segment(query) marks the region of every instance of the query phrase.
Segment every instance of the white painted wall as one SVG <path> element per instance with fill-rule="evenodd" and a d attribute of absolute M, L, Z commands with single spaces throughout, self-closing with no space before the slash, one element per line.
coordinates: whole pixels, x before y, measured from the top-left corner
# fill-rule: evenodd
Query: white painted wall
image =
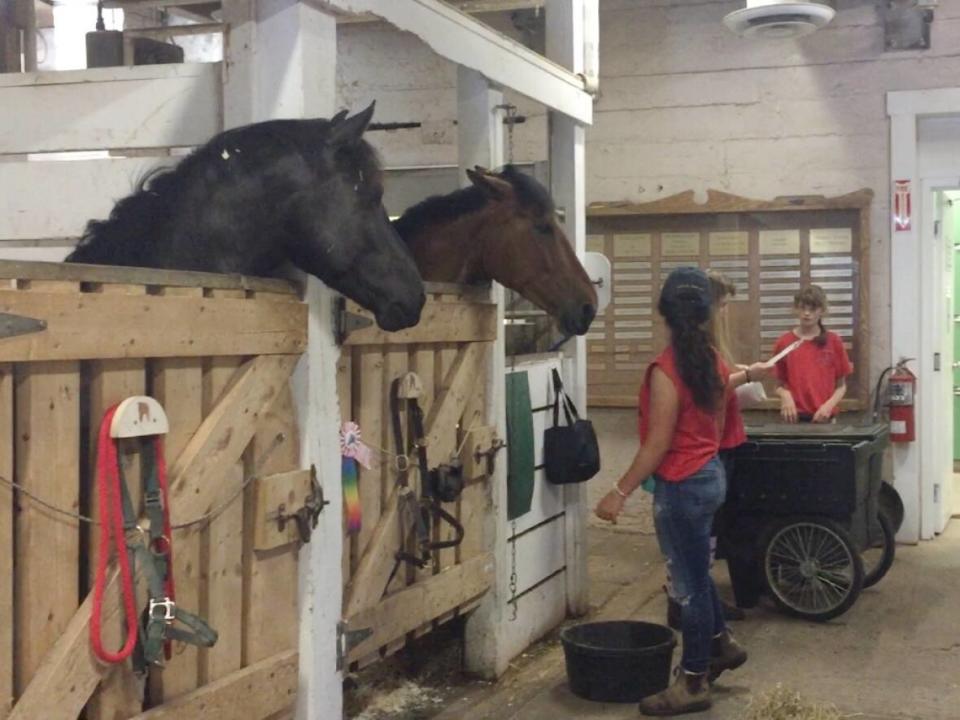
<path fill-rule="evenodd" d="M 221 73 L 219 64 L 187 64 L 110 68 L 78 71 L 21 73 L 0 75 L 0 258 L 57 261 L 64 258 L 90 219 L 107 217 L 115 202 L 130 193 L 149 170 L 174 160 L 168 154 L 202 142 L 222 128 Z"/>
<path fill-rule="evenodd" d="M 542 468 L 534 473 L 534 489 L 530 511 L 510 522 L 506 521 L 506 507 L 502 508 L 502 521 L 509 526 L 506 551 L 510 559 L 505 568 L 508 574 L 515 569 L 517 580 L 516 617 L 510 604 L 503 608 L 502 654 L 510 660 L 563 621 L 567 614 L 568 601 L 567 582 L 567 545 L 568 523 L 580 522 L 575 512 L 570 512 L 563 487 L 549 484 Z M 527 372 L 533 418 L 535 467 L 543 466 L 543 432 L 553 425 L 552 410 L 535 410 L 552 404 L 554 399 L 551 375 L 553 369 L 562 370 L 562 354 L 549 358 L 535 356 L 508 363 L 507 372 Z"/>

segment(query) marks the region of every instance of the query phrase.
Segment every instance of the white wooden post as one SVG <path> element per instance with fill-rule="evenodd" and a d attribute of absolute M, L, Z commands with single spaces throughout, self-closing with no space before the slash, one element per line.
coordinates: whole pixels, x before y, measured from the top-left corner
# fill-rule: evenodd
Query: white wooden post
<path fill-rule="evenodd" d="M 339 411 L 336 384 L 336 364 L 339 354 L 332 335 L 332 292 L 313 276 L 301 276 L 310 310 L 308 348 L 293 377 L 301 438 L 301 451 L 304 467 L 315 466 L 329 504 L 320 517 L 311 542 L 301 549 L 299 598 L 300 620 L 299 688 L 296 717 L 300 720 L 324 720 L 342 715 L 342 680 L 336 668 L 337 625 L 341 614 L 342 592 L 342 502 L 339 450 Z M 332 16 L 296 0 L 236 0 L 224 3 L 225 20 L 229 27 L 225 45 L 224 120 L 227 127 L 274 118 L 331 117 L 335 109 L 336 23 Z"/>
<path fill-rule="evenodd" d="M 558 207 L 565 211 L 564 229 L 578 256 L 582 259 L 585 251 L 585 174 L 584 127 L 570 117 L 551 111 L 549 145 L 552 195 Z M 575 73 L 584 72 L 584 50 L 588 45 L 595 46 L 596 38 L 588 43 L 584 35 L 586 13 L 592 19 L 585 26 L 597 28 L 598 0 L 552 0 L 548 7 L 546 19 L 546 45 L 548 58 Z M 566 569 L 568 613 L 574 616 L 584 615 L 589 610 L 588 593 L 586 526 L 587 500 L 585 483 L 564 487 L 566 510 Z M 577 408 L 586 412 L 586 343 L 583 337 L 575 337 L 565 344 L 565 370 Z"/>
<path fill-rule="evenodd" d="M 493 555 L 496 566 L 493 587 L 470 617 L 466 627 L 465 652 L 466 666 L 469 671 L 491 679 L 498 677 L 505 671 L 510 658 L 506 656 L 501 638 L 504 631 L 503 614 L 508 602 L 509 564 L 503 561 L 507 557 L 506 494 L 506 452 L 501 452 L 496 459 L 494 475 L 489 484 L 492 501 L 483 526 L 484 545 Z M 461 66 L 458 70 L 458 159 L 461 185 L 469 184 L 465 171 L 478 165 L 492 169 L 503 163 L 503 112 L 496 106 L 503 105 L 503 92 L 493 88 L 488 80 L 477 72 Z M 498 307 L 498 338 L 492 345 L 488 359 L 487 423 L 496 426 L 499 438 L 506 438 L 505 382 L 504 305 L 503 287 L 494 282 L 491 294 Z"/>

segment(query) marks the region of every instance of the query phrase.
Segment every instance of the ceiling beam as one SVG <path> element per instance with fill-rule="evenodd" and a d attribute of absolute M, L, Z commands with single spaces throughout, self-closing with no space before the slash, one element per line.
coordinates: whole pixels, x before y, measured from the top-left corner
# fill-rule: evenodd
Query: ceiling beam
<path fill-rule="evenodd" d="M 564 68 L 452 6 L 439 0 L 314 0 L 319 6 L 347 13 L 372 13 L 401 30 L 413 33 L 438 54 L 461 66 L 475 70 L 497 85 L 511 89 L 582 124 L 590 125 L 592 121 L 593 99 L 586 91 L 583 77 Z"/>
<path fill-rule="evenodd" d="M 453 5 L 462 12 L 470 14 L 480 14 L 544 8 L 546 0 L 448 0 L 448 4 Z M 338 23 L 347 24 L 355 24 L 377 22 L 382 22 L 382 18 L 369 13 L 350 15 L 338 15 Z"/>

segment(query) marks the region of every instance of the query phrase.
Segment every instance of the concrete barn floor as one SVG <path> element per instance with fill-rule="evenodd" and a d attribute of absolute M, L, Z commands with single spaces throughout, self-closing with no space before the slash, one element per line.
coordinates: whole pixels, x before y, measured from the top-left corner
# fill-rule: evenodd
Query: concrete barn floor
<path fill-rule="evenodd" d="M 751 694 L 772 690 L 778 683 L 800 692 L 806 701 L 835 705 L 846 716 L 869 720 L 959 720 L 960 714 L 960 521 L 955 521 L 941 538 L 918 546 L 898 546 L 896 562 L 885 580 L 864 592 L 849 612 L 828 624 L 814 624 L 785 617 L 766 602 L 733 627 L 750 653 L 750 660 L 742 669 L 725 675 L 716 686 L 714 709 L 692 716 L 706 720 L 742 720 Z M 640 717 L 635 705 L 596 704 L 576 698 L 567 688 L 562 649 L 554 634 L 520 658 L 498 683 L 464 686 L 448 697 L 441 712 L 429 715 L 442 720 L 507 720 L 612 719 Z M 589 532 L 592 613 L 588 619 L 641 619 L 664 623 L 665 601 L 661 589 L 663 570 L 649 518 L 648 495 L 639 492 L 616 528 L 593 520 Z M 604 493 L 635 451 L 635 420 L 633 411 L 595 410 L 590 413 L 597 427 L 604 458 L 604 472 L 589 483 L 591 502 Z M 719 563 L 715 573 L 723 595 L 732 598 L 723 563 Z"/>

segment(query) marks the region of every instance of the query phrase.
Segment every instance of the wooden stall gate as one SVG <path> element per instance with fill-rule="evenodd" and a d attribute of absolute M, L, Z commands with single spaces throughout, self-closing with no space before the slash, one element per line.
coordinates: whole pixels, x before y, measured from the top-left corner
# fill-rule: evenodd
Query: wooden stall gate
<path fill-rule="evenodd" d="M 104 718 L 285 717 L 296 700 L 298 639 L 296 533 L 292 522 L 281 531 L 276 518 L 279 503 L 294 511 L 310 491 L 310 472 L 300 470 L 298 436 L 288 379 L 306 345 L 306 311 L 294 286 L 278 280 L 256 280 L 208 274 L 0 261 L 0 718 L 7 720 L 73 720 L 83 711 L 89 720 Z M 91 579 L 97 551 L 96 528 L 78 517 L 100 515 L 92 493 L 97 432 L 105 410 L 124 397 L 151 394 L 162 403 L 171 421 L 166 443 L 173 525 L 211 515 L 204 521 L 173 532 L 177 602 L 206 618 L 220 635 L 210 650 L 175 643 L 172 660 L 151 672 L 146 688 L 126 664 L 109 668 L 96 661 L 90 648 Z M 104 602 L 104 644 L 112 650 L 122 644 L 117 573 L 111 570 Z M 137 447 L 125 447 L 120 456 L 131 492 L 139 494 Z M 32 332 L 12 334 L 22 317 L 44 322 Z"/>
<path fill-rule="evenodd" d="M 351 332 L 345 340 L 338 369 L 338 389 L 342 418 L 357 421 L 363 440 L 375 450 L 376 462 L 372 470 L 360 470 L 359 487 L 362 515 L 361 530 L 345 536 L 343 564 L 344 588 L 343 612 L 348 640 L 347 665 L 359 668 L 403 647 L 408 638 L 419 636 L 476 606 L 493 581 L 493 557 L 486 551 L 484 527 L 492 514 L 487 453 L 496 443 L 495 429 L 488 421 L 492 342 L 497 338 L 497 309 L 486 291 L 427 283 L 428 299 L 417 327 L 390 334 L 371 326 Z M 444 506 L 464 526 L 464 539 L 457 547 L 433 551 L 429 565 L 419 569 L 403 562 L 391 580 L 399 549 L 414 549 L 409 526 L 403 538 L 398 510 L 397 453 L 391 427 L 390 388 L 393 380 L 413 371 L 422 380 L 423 392 L 418 401 L 423 412 L 428 464 L 432 468 L 457 456 L 463 463 L 465 486 L 459 500 Z M 410 485 L 418 498 L 421 492 L 415 457 L 411 457 Z M 433 524 L 431 531 L 435 540 L 453 537 L 451 526 Z M 348 301 L 347 312 L 369 318 L 369 314 Z M 400 408 L 406 425 L 406 406 Z M 409 442 L 409 428 L 405 428 L 405 442 Z M 502 452 L 496 462 L 507 461 Z"/>

